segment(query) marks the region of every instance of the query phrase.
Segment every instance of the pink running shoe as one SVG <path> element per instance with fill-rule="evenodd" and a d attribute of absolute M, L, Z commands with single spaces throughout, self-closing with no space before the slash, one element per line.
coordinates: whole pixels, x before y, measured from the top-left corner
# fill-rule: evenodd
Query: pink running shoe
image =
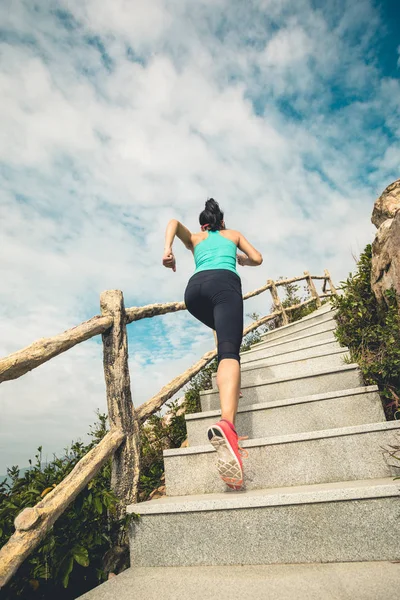
<path fill-rule="evenodd" d="M 238 440 L 248 439 L 248 435 L 239 437 L 232 423 L 226 419 L 222 419 L 208 428 L 208 438 L 210 442 L 217 451 L 217 468 L 221 478 L 231 489 L 240 490 L 243 484 L 243 465 L 240 457 L 247 458 L 249 453 L 238 445 Z"/>

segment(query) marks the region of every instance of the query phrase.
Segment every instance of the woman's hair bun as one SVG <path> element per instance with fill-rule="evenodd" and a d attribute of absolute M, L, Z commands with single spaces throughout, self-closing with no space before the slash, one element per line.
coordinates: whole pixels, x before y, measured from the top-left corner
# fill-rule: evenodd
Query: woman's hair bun
<path fill-rule="evenodd" d="M 211 198 L 206 201 L 205 206 L 206 209 L 212 212 L 220 213 L 221 212 L 219 206 L 218 202 L 217 202 L 212 198 Z"/>
<path fill-rule="evenodd" d="M 224 217 L 224 215 L 220 208 L 218 203 L 212 197 L 205 202 L 205 209 L 200 213 L 199 217 L 199 221 L 201 226 L 206 225 L 209 227 L 206 227 L 212 231 L 220 230 L 224 228 L 222 224 Z"/>

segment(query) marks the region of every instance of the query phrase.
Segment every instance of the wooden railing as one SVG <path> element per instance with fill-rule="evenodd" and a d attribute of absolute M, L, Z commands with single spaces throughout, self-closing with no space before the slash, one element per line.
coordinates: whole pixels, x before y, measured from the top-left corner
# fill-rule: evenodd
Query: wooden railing
<path fill-rule="evenodd" d="M 0 588 L 6 584 L 25 559 L 40 542 L 57 519 L 97 473 L 109 458 L 113 456 L 111 485 L 119 500 L 118 515 L 122 517 L 128 504 L 137 502 L 140 468 L 140 425 L 158 410 L 210 362 L 217 356 L 217 349 L 212 350 L 203 355 L 198 362 L 164 386 L 156 395 L 135 409 L 132 401 L 129 370 L 126 325 L 135 321 L 186 309 L 184 302 L 165 303 L 125 309 L 122 291 L 112 290 L 102 293 L 100 299 L 101 314 L 73 328 L 53 337 L 40 339 L 29 346 L 0 360 L 0 382 L 16 379 L 76 345 L 97 335 L 102 334 L 104 369 L 110 430 L 97 446 L 81 459 L 66 478 L 33 507 L 24 509 L 15 520 L 15 532 L 0 551 Z M 321 306 L 321 299 L 337 293 L 328 271 L 324 271 L 324 276 L 312 276 L 307 272 L 302 276 L 284 280 L 269 281 L 263 286 L 243 296 L 245 300 L 270 290 L 275 311 L 244 328 L 243 336 L 274 319 L 278 319 L 283 326 L 289 322 L 288 313 L 310 303 Z M 293 283 L 306 280 L 311 298 L 299 304 L 284 308 L 278 296 L 277 287 Z M 313 280 L 324 280 L 322 294 L 317 293 Z M 328 283 L 329 293 L 325 290 Z"/>

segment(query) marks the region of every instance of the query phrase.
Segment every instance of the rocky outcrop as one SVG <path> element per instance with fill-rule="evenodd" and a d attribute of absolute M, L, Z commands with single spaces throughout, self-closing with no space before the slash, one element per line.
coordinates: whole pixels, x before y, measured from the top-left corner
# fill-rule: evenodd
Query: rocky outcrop
<path fill-rule="evenodd" d="M 378 229 L 375 239 L 372 245 L 372 262 L 371 285 L 378 302 L 382 302 L 385 300 L 384 291 L 394 287 L 400 299 L 400 179 L 389 185 L 375 203 L 371 220 Z"/>
<path fill-rule="evenodd" d="M 400 178 L 387 187 L 381 195 L 375 202 L 373 212 L 371 219 L 372 223 L 378 228 L 388 219 L 392 219 L 400 208 Z"/>

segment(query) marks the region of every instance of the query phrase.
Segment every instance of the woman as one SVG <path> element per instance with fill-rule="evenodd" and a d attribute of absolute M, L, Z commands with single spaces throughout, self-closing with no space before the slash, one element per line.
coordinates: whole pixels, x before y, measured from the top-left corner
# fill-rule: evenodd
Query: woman
<path fill-rule="evenodd" d="M 217 463 L 218 472 L 225 483 L 233 489 L 240 489 L 243 484 L 243 469 L 241 457 L 242 449 L 238 445 L 238 435 L 235 429 L 235 422 L 240 391 L 240 358 L 239 353 L 243 332 L 243 302 L 241 281 L 236 269 L 236 262 L 242 266 L 256 266 L 262 263 L 262 256 L 238 231 L 226 229 L 223 213 L 214 199 L 208 199 L 199 217 L 201 229 L 200 233 L 191 233 L 186 227 L 176 220 L 171 220 L 168 224 L 166 232 L 163 265 L 176 271 L 176 261 L 171 247 L 176 235 L 194 255 L 196 269 L 185 290 L 185 303 L 189 312 L 207 326 L 216 331 L 218 351 L 217 385 L 219 390 L 221 409 L 221 420 L 208 428 L 208 438 L 217 451 L 218 458 Z M 237 254 L 237 247 L 245 254 Z"/>

